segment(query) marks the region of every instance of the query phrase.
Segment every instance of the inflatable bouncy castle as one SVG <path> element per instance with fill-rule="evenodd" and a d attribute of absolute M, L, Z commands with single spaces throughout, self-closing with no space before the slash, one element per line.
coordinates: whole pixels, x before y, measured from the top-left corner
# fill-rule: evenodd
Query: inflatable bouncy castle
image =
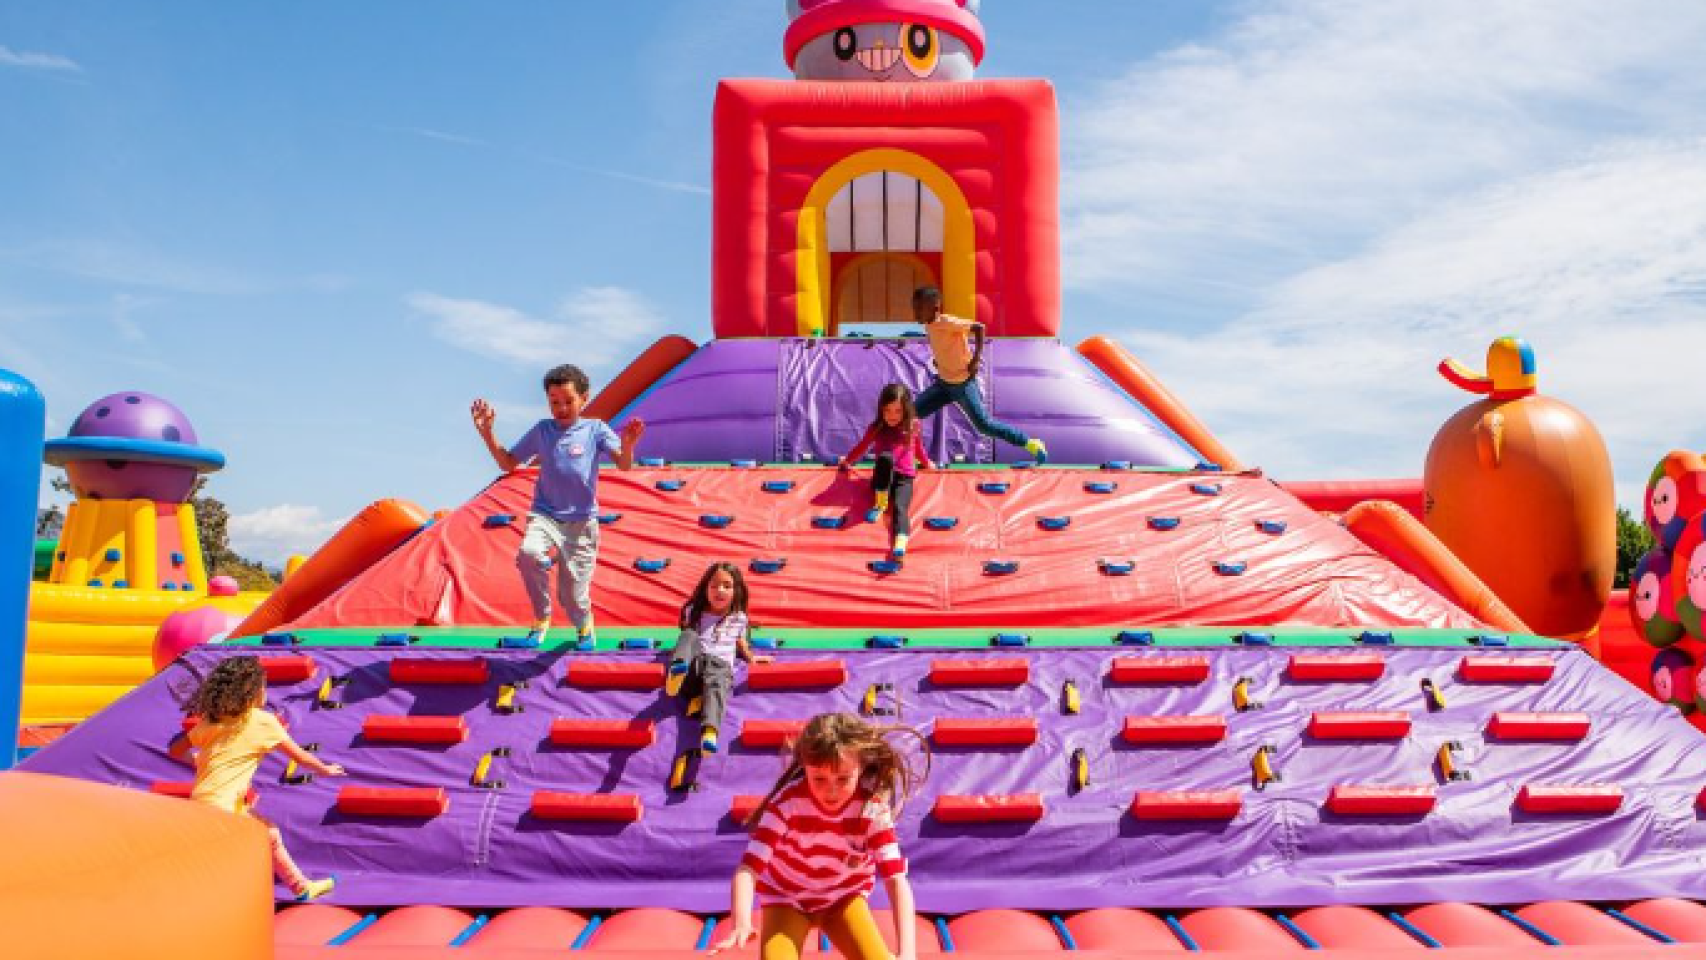
<path fill-rule="evenodd" d="M 749 839 L 744 824 L 780 770 L 779 752 L 814 714 L 839 710 L 920 730 L 933 752 L 932 773 L 896 823 L 917 898 L 919 952 L 1031 958 L 1081 949 L 1119 958 L 1183 952 L 1361 957 L 1432 948 L 1465 957 L 1547 952 L 1566 957 L 1706 956 L 1706 829 L 1698 812 L 1706 775 L 1700 735 L 1676 713 L 1609 673 L 1579 645 L 1535 634 L 1427 524 L 1418 490 L 1401 506 L 1362 504 L 1355 484 L 1303 497 L 1238 460 L 1133 357 L 1104 337 L 1067 348 L 1060 334 L 1055 102 L 1046 81 L 975 79 L 986 42 L 974 0 L 798 0 L 782 50 L 795 80 L 726 80 L 715 93 L 712 341 L 661 340 L 596 396 L 588 415 L 648 424 L 636 469 L 601 474 L 594 637 L 561 628 L 537 642 L 515 562 L 537 474 L 520 467 L 325 590 L 282 591 L 226 644 L 189 650 L 158 677 L 0 779 L 13 821 L 101 798 L 48 790 L 65 776 L 112 787 L 111 817 L 152 838 L 196 828 L 179 812 L 188 774 L 164 749 L 185 722 L 179 693 L 234 652 L 261 656 L 270 703 L 296 739 L 349 771 L 332 781 L 271 758 L 257 776 L 258 803 L 308 873 L 339 877 L 329 899 L 257 916 L 253 883 L 207 884 L 205 877 L 264 875 L 264 841 L 235 827 L 213 832 L 194 862 L 132 854 L 117 831 L 67 839 L 88 879 L 68 883 L 45 854 L 30 859 L 61 918 L 82 909 L 91 923 L 44 925 L 0 897 L 0 930 L 27 955 L 205 956 L 205 930 L 162 905 L 103 924 L 116 876 L 151 890 L 197 882 L 237 956 L 388 958 L 691 955 L 728 930 L 729 879 Z M 928 385 L 931 351 L 906 321 L 916 287 L 939 287 L 948 312 L 983 323 L 991 338 L 978 382 L 994 416 L 1048 441 L 1048 463 L 976 432 L 953 406 L 924 423 L 933 470 L 919 474 L 910 551 L 894 559 L 863 468 L 830 469 L 860 438 L 883 384 Z M 739 671 L 720 750 L 703 750 L 698 722 L 662 690 L 681 603 L 712 561 L 738 563 L 751 589 L 755 647 L 771 658 Z M 1513 427 L 1500 454 L 1523 452 Z"/>

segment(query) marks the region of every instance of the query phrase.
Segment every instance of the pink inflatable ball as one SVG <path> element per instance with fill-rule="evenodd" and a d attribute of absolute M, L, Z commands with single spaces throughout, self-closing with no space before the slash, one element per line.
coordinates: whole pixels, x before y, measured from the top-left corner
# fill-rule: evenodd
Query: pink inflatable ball
<path fill-rule="evenodd" d="M 152 647 L 152 660 L 156 672 L 162 670 L 188 650 L 208 642 L 222 639 L 244 619 L 211 605 L 201 605 L 177 611 L 166 618 L 158 629 Z"/>
<path fill-rule="evenodd" d="M 240 586 L 236 578 L 226 575 L 220 575 L 211 578 L 208 583 L 208 595 L 214 597 L 234 597 L 240 592 Z"/>
<path fill-rule="evenodd" d="M 1656 700 L 1676 707 L 1681 712 L 1686 713 L 1694 710 L 1698 687 L 1697 661 L 1681 647 L 1671 647 L 1658 652 L 1653 661 L 1650 676 L 1650 689 Z"/>
<path fill-rule="evenodd" d="M 1635 631 L 1652 646 L 1665 648 L 1683 638 L 1685 632 L 1676 608 L 1672 570 L 1672 556 L 1661 548 L 1655 548 L 1641 558 L 1632 576 L 1629 598 L 1629 614 Z"/>

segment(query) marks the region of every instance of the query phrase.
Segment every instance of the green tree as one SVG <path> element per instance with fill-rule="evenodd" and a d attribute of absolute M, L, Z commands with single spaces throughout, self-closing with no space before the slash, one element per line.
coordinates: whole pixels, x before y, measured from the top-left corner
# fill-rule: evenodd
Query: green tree
<path fill-rule="evenodd" d="M 1643 521 L 1634 517 L 1627 508 L 1619 507 L 1617 511 L 1617 524 L 1616 539 L 1617 561 L 1614 587 L 1623 588 L 1630 586 L 1634 571 L 1641 558 L 1657 544 L 1655 538 Z"/>

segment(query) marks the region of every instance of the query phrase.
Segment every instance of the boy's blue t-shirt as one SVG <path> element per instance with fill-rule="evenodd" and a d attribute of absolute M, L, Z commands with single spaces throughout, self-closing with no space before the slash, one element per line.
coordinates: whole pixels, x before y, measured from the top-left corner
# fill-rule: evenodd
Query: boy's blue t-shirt
<path fill-rule="evenodd" d="M 603 420 L 582 418 L 567 428 L 559 427 L 553 419 L 540 420 L 508 452 L 520 462 L 538 457 L 540 471 L 531 510 L 559 521 L 585 521 L 597 513 L 596 492 L 598 452 L 603 451 L 613 456 L 621 452 L 621 440 Z"/>

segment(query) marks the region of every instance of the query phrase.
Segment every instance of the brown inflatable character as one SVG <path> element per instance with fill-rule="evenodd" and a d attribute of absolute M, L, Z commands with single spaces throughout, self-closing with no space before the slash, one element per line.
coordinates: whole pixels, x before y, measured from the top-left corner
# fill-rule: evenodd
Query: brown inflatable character
<path fill-rule="evenodd" d="M 1425 525 L 1494 591 L 1514 613 L 1541 635 L 1592 643 L 1612 584 L 1615 562 L 1615 500 L 1609 454 L 1595 426 L 1575 408 L 1539 394 L 1533 348 L 1520 338 L 1502 337 L 1489 346 L 1486 375 L 1477 374 L 1452 359 L 1441 362 L 1439 372 L 1461 388 L 1488 396 L 1460 410 L 1441 427 L 1430 446 L 1424 471 Z"/>

